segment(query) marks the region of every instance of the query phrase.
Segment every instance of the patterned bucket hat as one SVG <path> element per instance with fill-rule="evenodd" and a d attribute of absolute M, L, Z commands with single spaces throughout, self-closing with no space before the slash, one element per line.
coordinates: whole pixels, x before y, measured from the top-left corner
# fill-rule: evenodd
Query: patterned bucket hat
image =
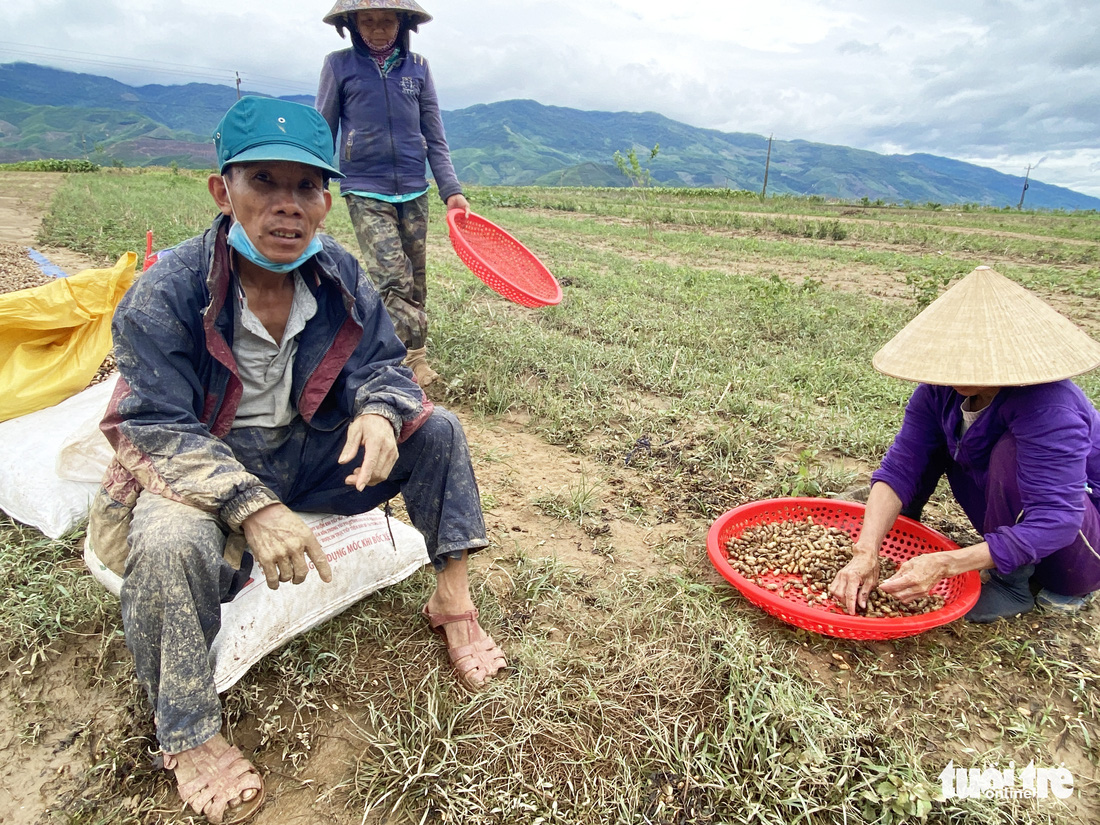
<path fill-rule="evenodd" d="M 338 30 L 350 25 L 349 21 L 352 15 L 359 11 L 377 10 L 382 11 L 393 11 L 408 17 L 411 30 L 416 31 L 419 24 L 430 22 L 433 18 L 414 0 L 337 0 L 334 6 L 323 18 L 323 22 L 337 27 Z"/>

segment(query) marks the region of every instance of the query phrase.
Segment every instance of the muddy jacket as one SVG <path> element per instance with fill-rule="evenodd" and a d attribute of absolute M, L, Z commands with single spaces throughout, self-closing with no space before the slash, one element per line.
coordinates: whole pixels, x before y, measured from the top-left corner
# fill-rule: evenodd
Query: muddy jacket
<path fill-rule="evenodd" d="M 1042 385 L 1003 388 L 960 439 L 961 397 L 951 388 L 919 384 L 907 406 L 901 430 L 871 480 L 887 482 L 906 506 L 912 501 L 921 477 L 933 462 L 942 462 L 955 492 L 965 491 L 959 502 L 976 528 L 982 529 L 985 510 L 984 494 L 992 449 L 1004 433 L 1012 433 L 1017 443 L 1018 479 L 1024 514 L 1016 524 L 1000 527 L 984 536 L 998 569 L 1006 574 L 1025 564 L 1031 564 L 1072 543 L 1081 526 L 1085 506 L 1100 507 L 1100 415 L 1075 383 L 1068 380 Z M 971 484 L 954 484 L 963 478 Z"/>
<path fill-rule="evenodd" d="M 453 168 L 445 136 L 437 97 L 427 62 L 422 56 L 408 51 L 384 77 L 374 58 L 355 47 L 328 54 L 323 65 L 315 106 L 329 123 L 335 140 L 340 132 L 338 151 L 340 169 L 347 177 L 341 181 L 341 192 L 360 191 L 388 195 L 404 195 L 427 189 L 425 160 L 429 161 L 442 201 L 462 191 Z"/>
<path fill-rule="evenodd" d="M 244 468 L 221 437 L 229 431 L 243 390 L 232 351 L 235 314 L 239 311 L 226 241 L 229 219 L 220 216 L 208 231 L 164 253 L 125 295 L 115 312 L 112 329 L 119 379 L 101 427 L 116 452 L 90 513 L 90 544 L 103 562 L 120 574 L 128 551 L 127 537 L 132 509 L 142 489 L 215 513 L 235 532 L 249 515 L 278 500 L 274 493 Z M 306 424 L 325 431 L 344 427 L 358 414 L 375 413 L 390 419 L 401 442 L 430 416 L 431 404 L 402 363 L 405 353 L 375 289 L 356 261 L 332 238 L 320 235 L 324 249 L 299 269 L 317 302 L 317 312 L 299 336 L 292 377 L 292 401 Z"/>

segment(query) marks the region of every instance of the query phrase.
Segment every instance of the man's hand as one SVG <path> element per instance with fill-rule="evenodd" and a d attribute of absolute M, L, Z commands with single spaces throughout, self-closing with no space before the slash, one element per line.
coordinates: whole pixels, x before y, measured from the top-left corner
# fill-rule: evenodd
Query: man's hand
<path fill-rule="evenodd" d="M 464 211 L 465 217 L 469 217 L 470 209 L 467 199 L 460 193 L 448 197 L 446 205 L 448 211 L 456 209 L 461 209 Z"/>
<path fill-rule="evenodd" d="M 308 526 L 284 504 L 276 503 L 267 506 L 249 516 L 242 524 L 243 531 L 250 549 L 265 574 L 269 588 L 278 589 L 280 582 L 303 583 L 308 573 L 308 560 L 312 561 L 323 581 L 330 582 L 332 577 L 330 567 L 319 543 Z"/>
<path fill-rule="evenodd" d="M 855 615 L 857 604 L 861 610 L 866 608 L 869 595 L 874 589 L 878 581 L 879 567 L 877 552 L 861 553 L 857 551 L 850 562 L 840 570 L 829 587 L 829 595 L 841 605 L 849 615 Z"/>
<path fill-rule="evenodd" d="M 880 585 L 880 590 L 897 598 L 905 604 L 928 595 L 932 588 L 940 581 L 950 575 L 950 565 L 944 553 L 934 552 L 915 556 L 904 562 L 893 576 Z"/>
<path fill-rule="evenodd" d="M 359 416 L 352 421 L 348 428 L 345 445 L 337 463 L 344 464 L 352 461 L 362 448 L 364 452 L 363 462 L 352 474 L 346 477 L 345 483 L 361 491 L 367 486 L 372 486 L 387 479 L 398 457 L 397 443 L 392 425 L 385 417 L 374 414 L 365 414 Z"/>

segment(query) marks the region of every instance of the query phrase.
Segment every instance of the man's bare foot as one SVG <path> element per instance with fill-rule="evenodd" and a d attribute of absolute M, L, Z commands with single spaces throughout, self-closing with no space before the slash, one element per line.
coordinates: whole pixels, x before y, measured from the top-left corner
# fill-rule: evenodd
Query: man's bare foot
<path fill-rule="evenodd" d="M 216 825 L 231 825 L 246 821 L 259 810 L 264 798 L 264 782 L 256 768 L 249 763 L 235 746 L 231 746 L 220 733 L 198 747 L 175 754 L 164 754 L 164 766 L 174 771 L 180 796 L 184 803 Z"/>

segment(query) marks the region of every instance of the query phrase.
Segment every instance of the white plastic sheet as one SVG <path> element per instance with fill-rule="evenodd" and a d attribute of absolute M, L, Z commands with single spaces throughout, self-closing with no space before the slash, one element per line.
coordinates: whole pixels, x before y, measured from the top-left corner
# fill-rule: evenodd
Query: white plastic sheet
<path fill-rule="evenodd" d="M 0 509 L 16 520 L 37 528 L 51 538 L 59 538 L 84 520 L 112 453 L 109 444 L 98 428 L 117 380 L 115 375 L 53 406 L 0 423 Z"/>

